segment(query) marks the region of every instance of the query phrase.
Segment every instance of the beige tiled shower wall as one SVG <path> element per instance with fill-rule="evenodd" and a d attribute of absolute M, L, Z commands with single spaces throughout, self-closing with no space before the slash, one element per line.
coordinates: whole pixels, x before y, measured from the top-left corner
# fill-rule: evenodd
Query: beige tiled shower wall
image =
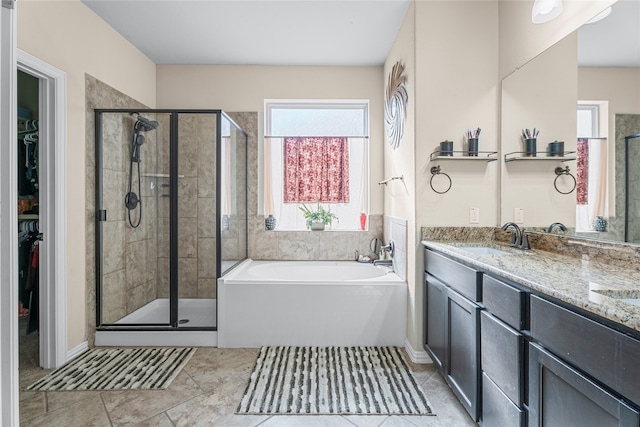
<path fill-rule="evenodd" d="M 104 225 L 103 300 L 103 318 L 105 322 L 114 321 L 155 298 L 156 288 L 155 283 L 156 259 L 155 250 L 157 243 L 153 230 L 156 225 L 153 220 L 144 221 L 139 229 L 132 230 L 127 221 L 124 203 L 125 188 L 128 184 L 129 146 L 132 136 L 133 117 L 111 115 L 104 123 L 104 147 L 103 154 L 104 176 L 104 206 L 107 210 L 107 221 Z M 85 75 L 86 105 L 86 231 L 87 275 L 86 279 L 88 342 L 92 346 L 94 342 L 96 321 L 95 240 L 95 117 L 94 108 L 146 108 L 145 106 L 89 75 Z M 156 210 L 150 196 L 143 200 L 144 209 Z M 149 165 L 153 162 L 154 155 L 147 155 Z"/>
<path fill-rule="evenodd" d="M 265 231 L 264 216 L 258 214 L 258 129 L 257 112 L 242 113 L 229 113 L 230 117 L 248 134 L 248 183 L 247 187 L 248 195 L 248 229 L 249 243 L 248 253 L 249 257 L 255 260 L 354 260 L 355 250 L 364 255 L 368 255 L 371 240 L 375 237 L 381 239 L 383 227 L 382 215 L 369 215 L 369 231 Z"/>

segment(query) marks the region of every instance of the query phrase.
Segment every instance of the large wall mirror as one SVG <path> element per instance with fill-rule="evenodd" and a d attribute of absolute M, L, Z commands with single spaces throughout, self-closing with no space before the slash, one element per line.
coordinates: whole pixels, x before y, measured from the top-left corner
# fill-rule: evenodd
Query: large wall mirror
<path fill-rule="evenodd" d="M 523 128 L 538 128 L 537 152 L 546 153 L 548 143 L 556 140 L 564 142 L 567 159 L 502 162 L 500 222 L 514 221 L 515 209 L 524 209 L 524 227 L 544 229 L 554 222 L 561 222 L 579 237 L 635 243 L 640 244 L 640 217 L 640 173 L 635 173 L 640 167 L 640 137 L 632 137 L 640 133 L 640 2 L 636 0 L 618 0 L 604 19 L 586 24 L 505 78 L 502 83 L 502 108 L 501 155 L 524 150 L 521 134 Z M 568 195 L 557 191 L 569 191 L 573 185 L 571 176 L 561 176 L 556 180 L 556 169 L 567 167 L 581 185 Z M 605 226 L 598 220 L 594 231 L 595 216 L 603 216 Z M 577 196 L 580 191 L 580 205 Z"/>

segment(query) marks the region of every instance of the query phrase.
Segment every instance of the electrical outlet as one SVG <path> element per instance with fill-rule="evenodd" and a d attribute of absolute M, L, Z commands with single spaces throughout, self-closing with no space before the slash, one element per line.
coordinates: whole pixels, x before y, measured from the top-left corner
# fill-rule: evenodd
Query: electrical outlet
<path fill-rule="evenodd" d="M 517 224 L 524 224 L 525 221 L 524 216 L 524 209 L 522 208 L 514 208 L 514 222 Z"/>
<path fill-rule="evenodd" d="M 472 224 L 479 224 L 480 222 L 480 209 L 477 207 L 471 207 L 469 211 L 469 223 Z"/>

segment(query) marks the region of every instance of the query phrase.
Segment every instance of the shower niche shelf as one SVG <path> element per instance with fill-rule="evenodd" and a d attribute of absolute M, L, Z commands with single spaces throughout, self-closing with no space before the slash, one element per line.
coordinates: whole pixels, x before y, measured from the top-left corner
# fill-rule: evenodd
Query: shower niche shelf
<path fill-rule="evenodd" d="M 565 162 L 572 161 L 576 160 L 576 151 L 565 151 L 562 156 L 550 156 L 545 152 L 537 152 L 535 156 L 531 156 L 524 152 L 514 152 L 505 154 L 504 158 L 505 162 L 522 161 L 556 161 Z"/>
<path fill-rule="evenodd" d="M 452 153 L 453 155 L 446 156 L 440 155 L 440 151 L 435 151 L 430 154 L 430 161 L 439 161 L 443 160 L 450 161 L 475 161 L 492 162 L 498 159 L 496 151 L 479 151 L 477 156 L 469 156 L 466 151 L 453 151 Z"/>

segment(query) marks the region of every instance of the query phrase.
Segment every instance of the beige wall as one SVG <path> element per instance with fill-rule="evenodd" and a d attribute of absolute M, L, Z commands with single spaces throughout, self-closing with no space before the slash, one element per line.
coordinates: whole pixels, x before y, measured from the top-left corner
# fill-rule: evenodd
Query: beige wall
<path fill-rule="evenodd" d="M 384 148 L 384 175 L 386 179 L 396 176 L 404 176 L 404 184 L 400 181 L 392 181 L 384 188 L 385 216 L 406 220 L 407 238 L 406 243 L 406 256 L 407 278 L 409 294 L 407 317 L 407 338 L 411 341 L 414 348 L 418 348 L 418 327 L 421 317 L 421 307 L 420 300 L 417 295 L 420 291 L 416 284 L 414 272 L 416 268 L 414 255 L 416 244 L 416 209 L 415 190 L 416 186 L 415 157 L 415 119 L 416 90 L 419 78 L 416 71 L 415 32 L 415 4 L 411 4 L 384 66 L 384 78 L 381 82 L 380 92 L 384 92 L 386 88 L 388 77 L 394 65 L 399 61 L 405 68 L 404 74 L 407 79 L 405 87 L 408 94 L 408 100 L 403 137 L 397 149 L 393 150 L 385 141 Z M 389 230 L 385 230 L 385 235 L 390 235 Z M 384 120 L 382 115 L 379 120 Z M 389 225 L 389 220 L 384 222 Z"/>
<path fill-rule="evenodd" d="M 382 214 L 382 191 L 376 183 L 382 179 L 382 113 L 383 97 L 380 89 L 382 78 L 382 67 L 314 67 L 292 66 L 219 66 L 197 65 L 159 65 L 157 75 L 157 94 L 158 108 L 171 108 L 220 109 L 231 112 L 238 111 L 264 111 L 264 99 L 370 99 L 370 129 L 370 214 Z"/>
<path fill-rule="evenodd" d="M 85 84 L 85 73 L 91 74 L 102 81 L 151 107 L 155 107 L 155 64 L 129 43 L 79 1 L 38 1 L 20 0 L 17 8 L 18 26 L 17 41 L 18 48 L 64 71 L 67 79 L 67 204 L 67 246 L 68 262 L 67 266 L 68 348 L 73 348 L 86 340 L 85 285 L 85 228 L 77 225 L 85 223 Z"/>
<path fill-rule="evenodd" d="M 385 64 L 385 77 L 397 60 L 407 65 L 409 104 L 404 140 L 396 151 L 385 147 L 385 176 L 405 175 L 405 185 L 391 185 L 385 191 L 385 215 L 407 219 L 407 261 L 409 293 L 408 329 L 407 337 L 415 349 L 421 349 L 422 333 L 422 250 L 419 233 L 421 227 L 431 225 L 467 226 L 470 207 L 481 207 L 481 224 L 495 225 L 497 218 L 497 181 L 498 171 L 496 163 L 478 162 L 429 162 L 429 156 L 444 139 L 454 140 L 454 150 L 462 151 L 465 131 L 470 128 L 481 127 L 480 151 L 496 151 L 498 146 L 497 116 L 498 102 L 498 3 L 494 1 L 418 2 L 412 4 Z M 437 164 L 452 177 L 452 190 L 440 196 L 430 188 L 430 168 Z M 443 177 L 437 177 L 433 184 L 438 188 L 438 179 Z"/>
<path fill-rule="evenodd" d="M 609 127 L 610 133 L 609 137 L 613 138 L 614 123 L 612 115 L 617 114 L 640 114 L 640 68 L 619 68 L 597 67 L 580 67 L 578 70 L 578 99 L 591 101 L 604 100 L 609 101 Z"/>
<path fill-rule="evenodd" d="M 522 128 L 541 130 L 537 139 L 537 151 L 544 152 L 548 143 L 555 140 L 564 141 L 566 151 L 576 151 L 577 66 L 577 34 L 574 33 L 552 47 L 503 80 L 502 85 L 502 156 L 508 153 L 523 151 Z M 558 220 L 571 228 L 575 225 L 575 192 L 566 195 L 558 193 L 554 188 L 555 168 L 569 166 L 575 177 L 576 162 L 562 163 L 558 161 L 515 161 L 502 164 L 501 211 L 500 224 L 514 220 L 514 208 L 523 208 L 525 212 L 525 226 L 545 227 Z M 567 192 L 573 183 L 569 177 L 561 177 L 558 181 L 558 188 Z"/>

